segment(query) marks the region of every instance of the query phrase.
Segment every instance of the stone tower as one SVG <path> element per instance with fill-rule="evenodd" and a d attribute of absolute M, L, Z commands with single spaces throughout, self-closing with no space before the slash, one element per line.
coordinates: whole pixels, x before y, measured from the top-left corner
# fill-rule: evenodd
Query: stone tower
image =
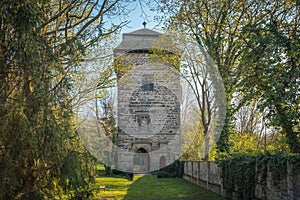
<path fill-rule="evenodd" d="M 181 155 L 180 132 L 180 105 L 179 101 L 180 93 L 180 78 L 174 70 L 174 66 L 161 61 L 163 59 L 155 59 L 154 52 L 160 56 L 168 56 L 174 53 L 161 48 L 158 54 L 155 50 L 161 40 L 161 33 L 145 28 L 128 33 L 124 33 L 122 41 L 119 46 L 114 49 L 114 65 L 118 80 L 118 86 L 117 90 L 118 96 L 118 144 L 117 167 L 119 170 L 140 173 L 150 172 L 161 168 L 170 164 Z"/>

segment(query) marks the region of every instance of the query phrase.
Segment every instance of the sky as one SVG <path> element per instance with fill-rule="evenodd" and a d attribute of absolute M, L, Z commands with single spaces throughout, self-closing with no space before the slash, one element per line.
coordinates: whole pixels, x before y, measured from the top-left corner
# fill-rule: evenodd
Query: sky
<path fill-rule="evenodd" d="M 154 15 L 156 15 L 152 12 L 151 11 L 147 12 L 148 15 L 146 19 L 144 17 L 142 14 L 142 12 L 139 8 L 135 8 L 137 9 L 133 11 L 129 14 L 128 20 L 130 20 L 130 23 L 121 31 L 124 32 L 130 32 L 139 29 L 143 28 L 143 22 L 146 21 L 146 28 L 152 29 L 154 28 L 158 28 L 159 24 L 154 19 Z"/>
<path fill-rule="evenodd" d="M 127 17 L 124 19 L 126 20 L 130 21 L 129 22 L 126 26 L 122 28 L 121 33 L 126 33 L 131 32 L 144 27 L 143 24 L 144 21 L 146 21 L 146 28 L 153 30 L 159 30 L 159 22 L 154 20 L 156 13 L 152 12 L 146 4 L 142 5 L 137 1 L 136 3 L 132 3 L 129 8 L 131 10 Z"/>

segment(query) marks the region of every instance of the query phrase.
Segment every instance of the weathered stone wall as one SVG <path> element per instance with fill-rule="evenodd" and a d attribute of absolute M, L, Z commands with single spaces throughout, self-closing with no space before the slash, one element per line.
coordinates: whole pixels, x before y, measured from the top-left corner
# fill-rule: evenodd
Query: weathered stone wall
<path fill-rule="evenodd" d="M 131 70 L 124 74 L 118 83 L 118 120 L 121 131 L 119 135 L 124 132 L 130 135 L 138 137 L 146 137 L 158 135 L 173 135 L 179 133 L 180 119 L 180 109 L 179 105 L 180 89 L 180 78 L 176 73 L 172 73 L 169 69 L 169 67 L 161 63 L 150 60 L 148 54 L 138 53 L 132 53 L 126 62 L 132 63 Z M 145 90 L 144 85 L 148 83 L 152 84 L 152 90 Z M 139 116 L 144 117 L 141 122 L 138 118 Z M 170 138 L 166 138 L 164 142 L 168 142 Z M 150 124 L 147 127 L 147 118 Z M 149 119 L 147 117 L 151 115 Z M 119 141 L 122 141 L 121 137 Z"/>
<path fill-rule="evenodd" d="M 267 171 L 266 179 L 264 181 L 258 172 L 257 180 L 257 184 L 255 188 L 255 199 L 280 200 L 300 200 L 300 173 L 294 170 L 294 165 L 287 163 L 286 171 L 282 173 L 279 177 L 272 175 L 272 171 L 267 163 L 266 165 Z M 234 191 L 227 191 L 223 186 L 221 175 L 221 170 L 219 166 L 213 162 L 208 162 L 202 161 L 198 162 L 192 161 L 186 161 L 184 164 L 184 179 L 196 184 L 206 189 L 210 190 L 223 196 L 232 199 L 237 199 Z M 256 170 L 263 170 L 262 168 L 258 169 L 256 166 Z"/>
<path fill-rule="evenodd" d="M 131 153 L 143 148 L 147 153 L 149 165 L 147 171 L 158 170 L 161 164 L 160 159 L 164 157 L 166 165 L 170 164 L 181 155 L 180 132 L 180 78 L 177 73 L 171 71 L 169 66 L 160 62 L 153 60 L 149 58 L 150 53 L 129 53 L 127 54 L 119 54 L 115 56 L 115 60 L 120 66 L 118 67 L 131 68 L 119 76 L 118 87 L 118 144 L 119 149 L 118 156 L 118 163 L 122 164 L 121 169 L 130 170 L 134 168 L 132 160 L 134 155 Z"/>

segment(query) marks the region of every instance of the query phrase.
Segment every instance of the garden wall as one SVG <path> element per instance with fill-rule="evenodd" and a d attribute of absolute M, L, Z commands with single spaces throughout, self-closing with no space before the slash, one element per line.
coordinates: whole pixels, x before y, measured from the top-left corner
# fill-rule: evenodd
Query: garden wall
<path fill-rule="evenodd" d="M 299 171 L 295 170 L 294 164 L 287 162 L 284 171 L 280 174 L 272 173 L 272 168 L 268 162 L 265 166 L 259 166 L 255 165 L 255 169 L 256 173 L 255 178 L 255 182 L 256 182 L 253 194 L 255 199 L 280 200 L 300 200 L 300 175 Z M 219 194 L 230 199 L 247 199 L 249 198 L 239 196 L 237 197 L 237 190 L 228 189 L 224 186 L 223 181 L 221 177 L 222 170 L 217 164 L 213 162 L 197 161 L 184 161 L 184 174 L 183 178 L 187 180 L 204 188 Z"/>

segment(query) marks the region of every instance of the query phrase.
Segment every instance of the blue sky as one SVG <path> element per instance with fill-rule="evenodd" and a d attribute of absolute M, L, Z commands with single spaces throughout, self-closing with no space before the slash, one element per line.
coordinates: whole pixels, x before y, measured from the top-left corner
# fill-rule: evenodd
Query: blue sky
<path fill-rule="evenodd" d="M 135 3 L 130 3 L 133 4 L 129 6 L 129 8 L 131 11 L 125 19 L 129 21 L 130 21 L 130 23 L 122 29 L 121 33 L 125 33 L 134 31 L 135 30 L 143 28 L 143 22 L 146 21 L 147 25 L 146 24 L 146 28 L 153 29 L 159 29 L 159 23 L 154 19 L 156 14 L 152 11 L 151 11 L 147 5 L 141 5 L 137 2 Z"/>
<path fill-rule="evenodd" d="M 152 29 L 158 26 L 158 22 L 154 21 L 154 13 L 150 12 L 150 11 L 147 13 L 148 15 L 147 19 L 144 19 L 144 18 L 140 9 L 137 9 L 135 10 L 129 14 L 128 20 L 130 20 L 130 22 L 127 27 L 123 27 L 125 28 L 121 31 L 123 32 L 134 31 L 134 30 L 143 28 L 143 22 L 146 21 L 147 25 L 146 26 L 147 28 Z"/>

